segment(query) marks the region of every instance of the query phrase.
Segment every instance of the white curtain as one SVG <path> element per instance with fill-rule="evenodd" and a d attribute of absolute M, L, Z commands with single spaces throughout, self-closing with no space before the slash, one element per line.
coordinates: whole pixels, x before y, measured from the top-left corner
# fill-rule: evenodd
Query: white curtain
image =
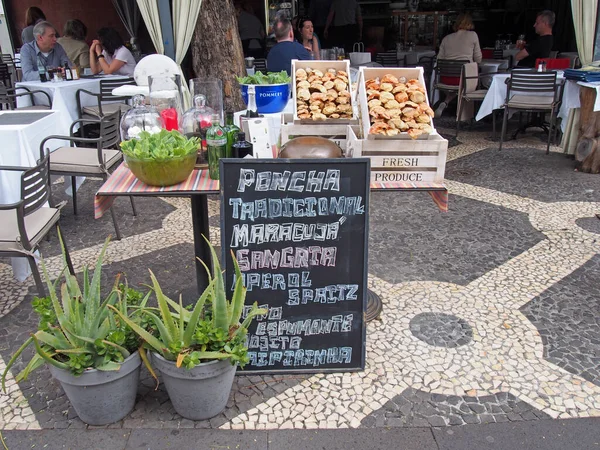
<path fill-rule="evenodd" d="M 597 13 L 598 3 L 596 0 L 571 0 L 572 12 L 578 51 L 581 62 L 584 66 L 589 64 L 593 61 L 595 33 Z"/>
<path fill-rule="evenodd" d="M 175 61 L 180 66 L 185 56 L 191 42 L 200 10 L 202 2 L 201 0 L 192 1 L 188 0 L 174 0 L 172 13 L 173 17 L 173 29 L 175 49 Z M 182 73 L 182 78 L 184 87 L 183 91 L 185 110 L 191 106 L 191 96 L 188 85 Z"/>
<path fill-rule="evenodd" d="M 156 0 L 137 0 L 137 3 L 148 31 L 157 53 L 164 54 L 164 45 L 163 43 L 158 4 Z"/>

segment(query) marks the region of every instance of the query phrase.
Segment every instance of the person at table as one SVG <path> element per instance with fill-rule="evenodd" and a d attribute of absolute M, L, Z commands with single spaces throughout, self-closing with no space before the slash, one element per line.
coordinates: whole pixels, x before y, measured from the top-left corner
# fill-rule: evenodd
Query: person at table
<path fill-rule="evenodd" d="M 64 49 L 73 65 L 82 68 L 90 68 L 89 46 L 85 41 L 87 33 L 87 28 L 83 22 L 77 19 L 66 21 L 63 31 L 64 36 L 57 39 L 57 41 Z"/>
<path fill-rule="evenodd" d="M 534 68 L 537 58 L 548 58 L 552 49 L 553 41 L 552 29 L 555 22 L 555 14 L 551 11 L 545 10 L 537 14 L 534 25 L 535 33 L 539 36 L 533 42 L 524 44 L 522 49 L 515 56 L 516 61 L 518 61 L 517 66 L 525 68 Z"/>
<path fill-rule="evenodd" d="M 320 59 L 320 50 L 318 38 L 314 33 L 314 29 L 311 17 L 299 17 L 296 24 L 295 33 L 296 39 L 311 55 L 313 59 Z"/>
<path fill-rule="evenodd" d="M 46 21 L 46 17 L 42 10 L 35 6 L 27 8 L 25 16 L 26 27 L 22 30 L 21 37 L 23 46 L 27 43 L 34 41 L 33 29 L 36 24 L 42 21 Z"/>
<path fill-rule="evenodd" d="M 278 16 L 274 23 L 274 33 L 277 43 L 270 51 L 267 58 L 267 70 L 270 72 L 279 72 L 285 70 L 291 76 L 291 60 L 295 59 L 302 60 L 310 60 L 311 56 L 307 50 L 299 43 L 294 40 L 294 34 L 291 22 L 286 16 Z"/>
<path fill-rule="evenodd" d="M 343 47 L 346 53 L 351 51 L 354 43 L 362 40 L 363 23 L 360 6 L 357 0 L 333 0 L 326 23 L 324 31 L 324 37 L 331 40 L 329 42 L 339 47 Z M 330 39 L 330 29 L 333 23 L 333 35 Z"/>
<path fill-rule="evenodd" d="M 131 52 L 125 47 L 124 42 L 119 33 L 114 28 L 106 27 L 98 31 L 98 39 L 93 41 L 90 47 L 90 64 L 92 73 L 95 74 L 102 72 L 105 74 L 113 74 L 129 76 L 133 75 L 136 64 L 136 62 Z"/>
<path fill-rule="evenodd" d="M 311 0 L 309 5 L 308 16 L 312 18 L 314 29 L 314 34 L 319 36 L 321 47 L 328 48 L 327 42 L 324 38 L 324 31 L 328 16 L 331 8 L 332 0 Z"/>
<path fill-rule="evenodd" d="M 465 13 L 458 16 L 453 26 L 454 32 L 444 37 L 441 43 L 437 58 L 439 60 L 464 60 L 470 62 L 481 62 L 482 58 L 482 54 L 477 34 L 474 31 L 474 25 L 471 16 Z M 435 111 L 435 116 L 439 118 L 449 103 L 457 97 L 457 93 L 448 92 L 442 103 L 441 101 Z M 448 77 L 440 76 L 440 83 L 459 86 L 460 77 Z"/>
<path fill-rule="evenodd" d="M 56 30 L 50 22 L 43 21 L 36 24 L 33 30 L 35 40 L 24 45 L 21 49 L 20 56 L 23 76 L 22 77 L 23 81 L 40 81 L 38 70 L 39 65 L 45 66 L 46 70 L 51 67 L 63 67 L 66 63 L 69 67 L 73 66 L 62 46 L 57 41 Z"/>
<path fill-rule="evenodd" d="M 235 4 L 235 9 L 238 21 L 238 30 L 243 48 L 244 56 L 248 57 L 263 58 L 264 56 L 264 47 L 265 31 L 262 22 L 253 14 L 248 10 L 249 6 L 247 2 L 240 2 Z"/>

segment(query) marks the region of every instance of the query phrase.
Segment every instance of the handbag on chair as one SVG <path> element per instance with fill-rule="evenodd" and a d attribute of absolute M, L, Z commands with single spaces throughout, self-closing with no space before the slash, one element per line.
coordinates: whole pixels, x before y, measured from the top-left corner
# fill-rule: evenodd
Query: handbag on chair
<path fill-rule="evenodd" d="M 365 52 L 364 43 L 360 42 L 353 43 L 353 51 L 349 53 L 350 64 L 353 66 L 357 66 L 363 64 L 371 62 L 371 52 Z"/>

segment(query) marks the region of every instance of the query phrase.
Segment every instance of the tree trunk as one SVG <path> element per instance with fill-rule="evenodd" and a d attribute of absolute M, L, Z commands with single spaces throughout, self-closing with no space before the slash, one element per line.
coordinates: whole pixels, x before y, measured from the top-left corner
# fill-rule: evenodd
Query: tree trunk
<path fill-rule="evenodd" d="M 580 137 L 575 152 L 576 159 L 580 164 L 580 171 L 596 174 L 600 172 L 600 112 L 594 112 L 593 109 L 596 97 L 596 90 L 585 87 L 581 87 L 580 94 L 581 109 L 580 118 Z"/>
<path fill-rule="evenodd" d="M 193 68 L 198 78 L 206 79 L 211 78 L 223 80 L 224 110 L 240 111 L 246 107 L 242 99 L 240 89 L 236 77 L 245 75 L 245 66 L 242 46 L 238 31 L 237 18 L 233 4 L 233 0 L 203 0 L 191 46 L 192 48 Z"/>

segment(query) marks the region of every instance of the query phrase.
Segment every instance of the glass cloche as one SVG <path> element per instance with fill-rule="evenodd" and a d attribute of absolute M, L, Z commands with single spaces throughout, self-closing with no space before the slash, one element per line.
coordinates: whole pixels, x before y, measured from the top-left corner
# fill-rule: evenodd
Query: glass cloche
<path fill-rule="evenodd" d="M 128 112 L 124 114 L 121 120 L 120 125 L 121 138 L 123 141 L 137 138 L 142 131 L 146 131 L 152 134 L 158 133 L 163 127 L 163 122 L 156 109 L 145 104 L 145 95 L 135 95 L 132 100 L 133 106 Z"/>
<path fill-rule="evenodd" d="M 206 105 L 206 97 L 202 94 L 194 95 L 193 102 L 193 106 L 184 113 L 182 121 L 182 130 L 184 135 L 188 137 L 197 137 L 201 138 L 202 144 L 202 149 L 199 149 L 199 162 L 206 163 L 207 161 L 206 148 L 206 131 L 212 126 L 211 117 L 216 112 L 211 108 Z"/>

